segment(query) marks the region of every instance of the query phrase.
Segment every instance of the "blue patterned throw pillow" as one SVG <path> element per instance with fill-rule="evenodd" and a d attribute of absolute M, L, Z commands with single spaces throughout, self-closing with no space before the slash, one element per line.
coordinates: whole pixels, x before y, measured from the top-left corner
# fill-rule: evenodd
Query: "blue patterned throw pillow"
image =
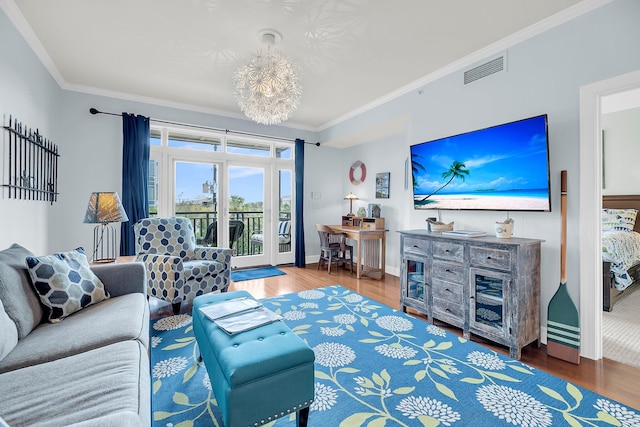
<path fill-rule="evenodd" d="M 602 232 L 611 231 L 618 231 L 629 232 L 633 231 L 638 210 L 634 209 L 612 209 L 606 208 L 602 210 Z"/>
<path fill-rule="evenodd" d="M 59 322 L 69 315 L 97 302 L 107 299 L 109 295 L 100 279 L 91 271 L 83 248 L 78 248 L 72 251 L 37 257 L 27 257 L 26 262 L 33 285 L 42 302 L 49 310 L 48 320 L 52 323 Z"/>

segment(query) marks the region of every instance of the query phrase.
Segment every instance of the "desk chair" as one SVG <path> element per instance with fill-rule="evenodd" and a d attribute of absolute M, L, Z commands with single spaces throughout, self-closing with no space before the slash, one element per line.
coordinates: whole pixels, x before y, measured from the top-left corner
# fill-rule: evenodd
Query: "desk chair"
<path fill-rule="evenodd" d="M 346 233 L 336 232 L 326 225 L 317 224 L 316 227 L 320 240 L 320 256 L 318 264 L 318 271 L 323 263 L 328 264 L 328 274 L 331 274 L 331 266 L 334 262 L 337 268 L 341 262 L 345 266 L 349 261 L 351 274 L 353 272 L 353 246 L 345 244 L 347 238 Z"/>

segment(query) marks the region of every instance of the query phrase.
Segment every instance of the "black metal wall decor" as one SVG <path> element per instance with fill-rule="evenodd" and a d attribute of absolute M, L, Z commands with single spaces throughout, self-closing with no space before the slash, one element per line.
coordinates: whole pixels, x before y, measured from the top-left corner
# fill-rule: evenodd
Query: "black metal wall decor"
<path fill-rule="evenodd" d="M 8 198 L 31 200 L 42 200 L 49 201 L 52 205 L 57 199 L 58 192 L 57 180 L 58 146 L 41 136 L 36 128 L 35 132 L 10 116 L 8 125 L 2 127 L 8 132 L 8 147 L 4 146 L 4 177 L 5 181 L 1 186 L 8 188 Z"/>

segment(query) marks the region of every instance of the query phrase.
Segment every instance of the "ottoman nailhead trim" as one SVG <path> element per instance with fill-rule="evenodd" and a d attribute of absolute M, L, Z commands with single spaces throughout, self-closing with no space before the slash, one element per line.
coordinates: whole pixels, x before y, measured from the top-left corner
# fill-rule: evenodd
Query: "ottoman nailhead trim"
<path fill-rule="evenodd" d="M 252 427 L 257 427 L 266 423 L 272 421 L 272 417 L 275 421 L 280 416 L 284 416 L 285 412 L 284 411 L 279 414 L 276 414 L 267 418 L 267 421 L 263 420 L 260 420 L 260 422 L 255 422 Z M 287 409 L 286 413 L 290 413 L 293 411 L 297 411 L 298 408 L 308 407 L 312 402 L 313 404 L 313 399 L 308 402 L 306 402 L 299 404 L 291 409 Z"/>

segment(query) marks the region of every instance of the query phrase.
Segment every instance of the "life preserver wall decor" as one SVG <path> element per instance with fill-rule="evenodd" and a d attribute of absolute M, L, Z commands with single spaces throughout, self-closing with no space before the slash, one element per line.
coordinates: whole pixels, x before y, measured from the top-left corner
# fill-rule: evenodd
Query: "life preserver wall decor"
<path fill-rule="evenodd" d="M 358 185 L 365 181 L 366 175 L 366 168 L 363 162 L 359 161 L 355 161 L 352 165 L 349 172 L 349 177 L 351 184 Z M 360 169 L 359 177 L 356 179 L 356 169 Z"/>

